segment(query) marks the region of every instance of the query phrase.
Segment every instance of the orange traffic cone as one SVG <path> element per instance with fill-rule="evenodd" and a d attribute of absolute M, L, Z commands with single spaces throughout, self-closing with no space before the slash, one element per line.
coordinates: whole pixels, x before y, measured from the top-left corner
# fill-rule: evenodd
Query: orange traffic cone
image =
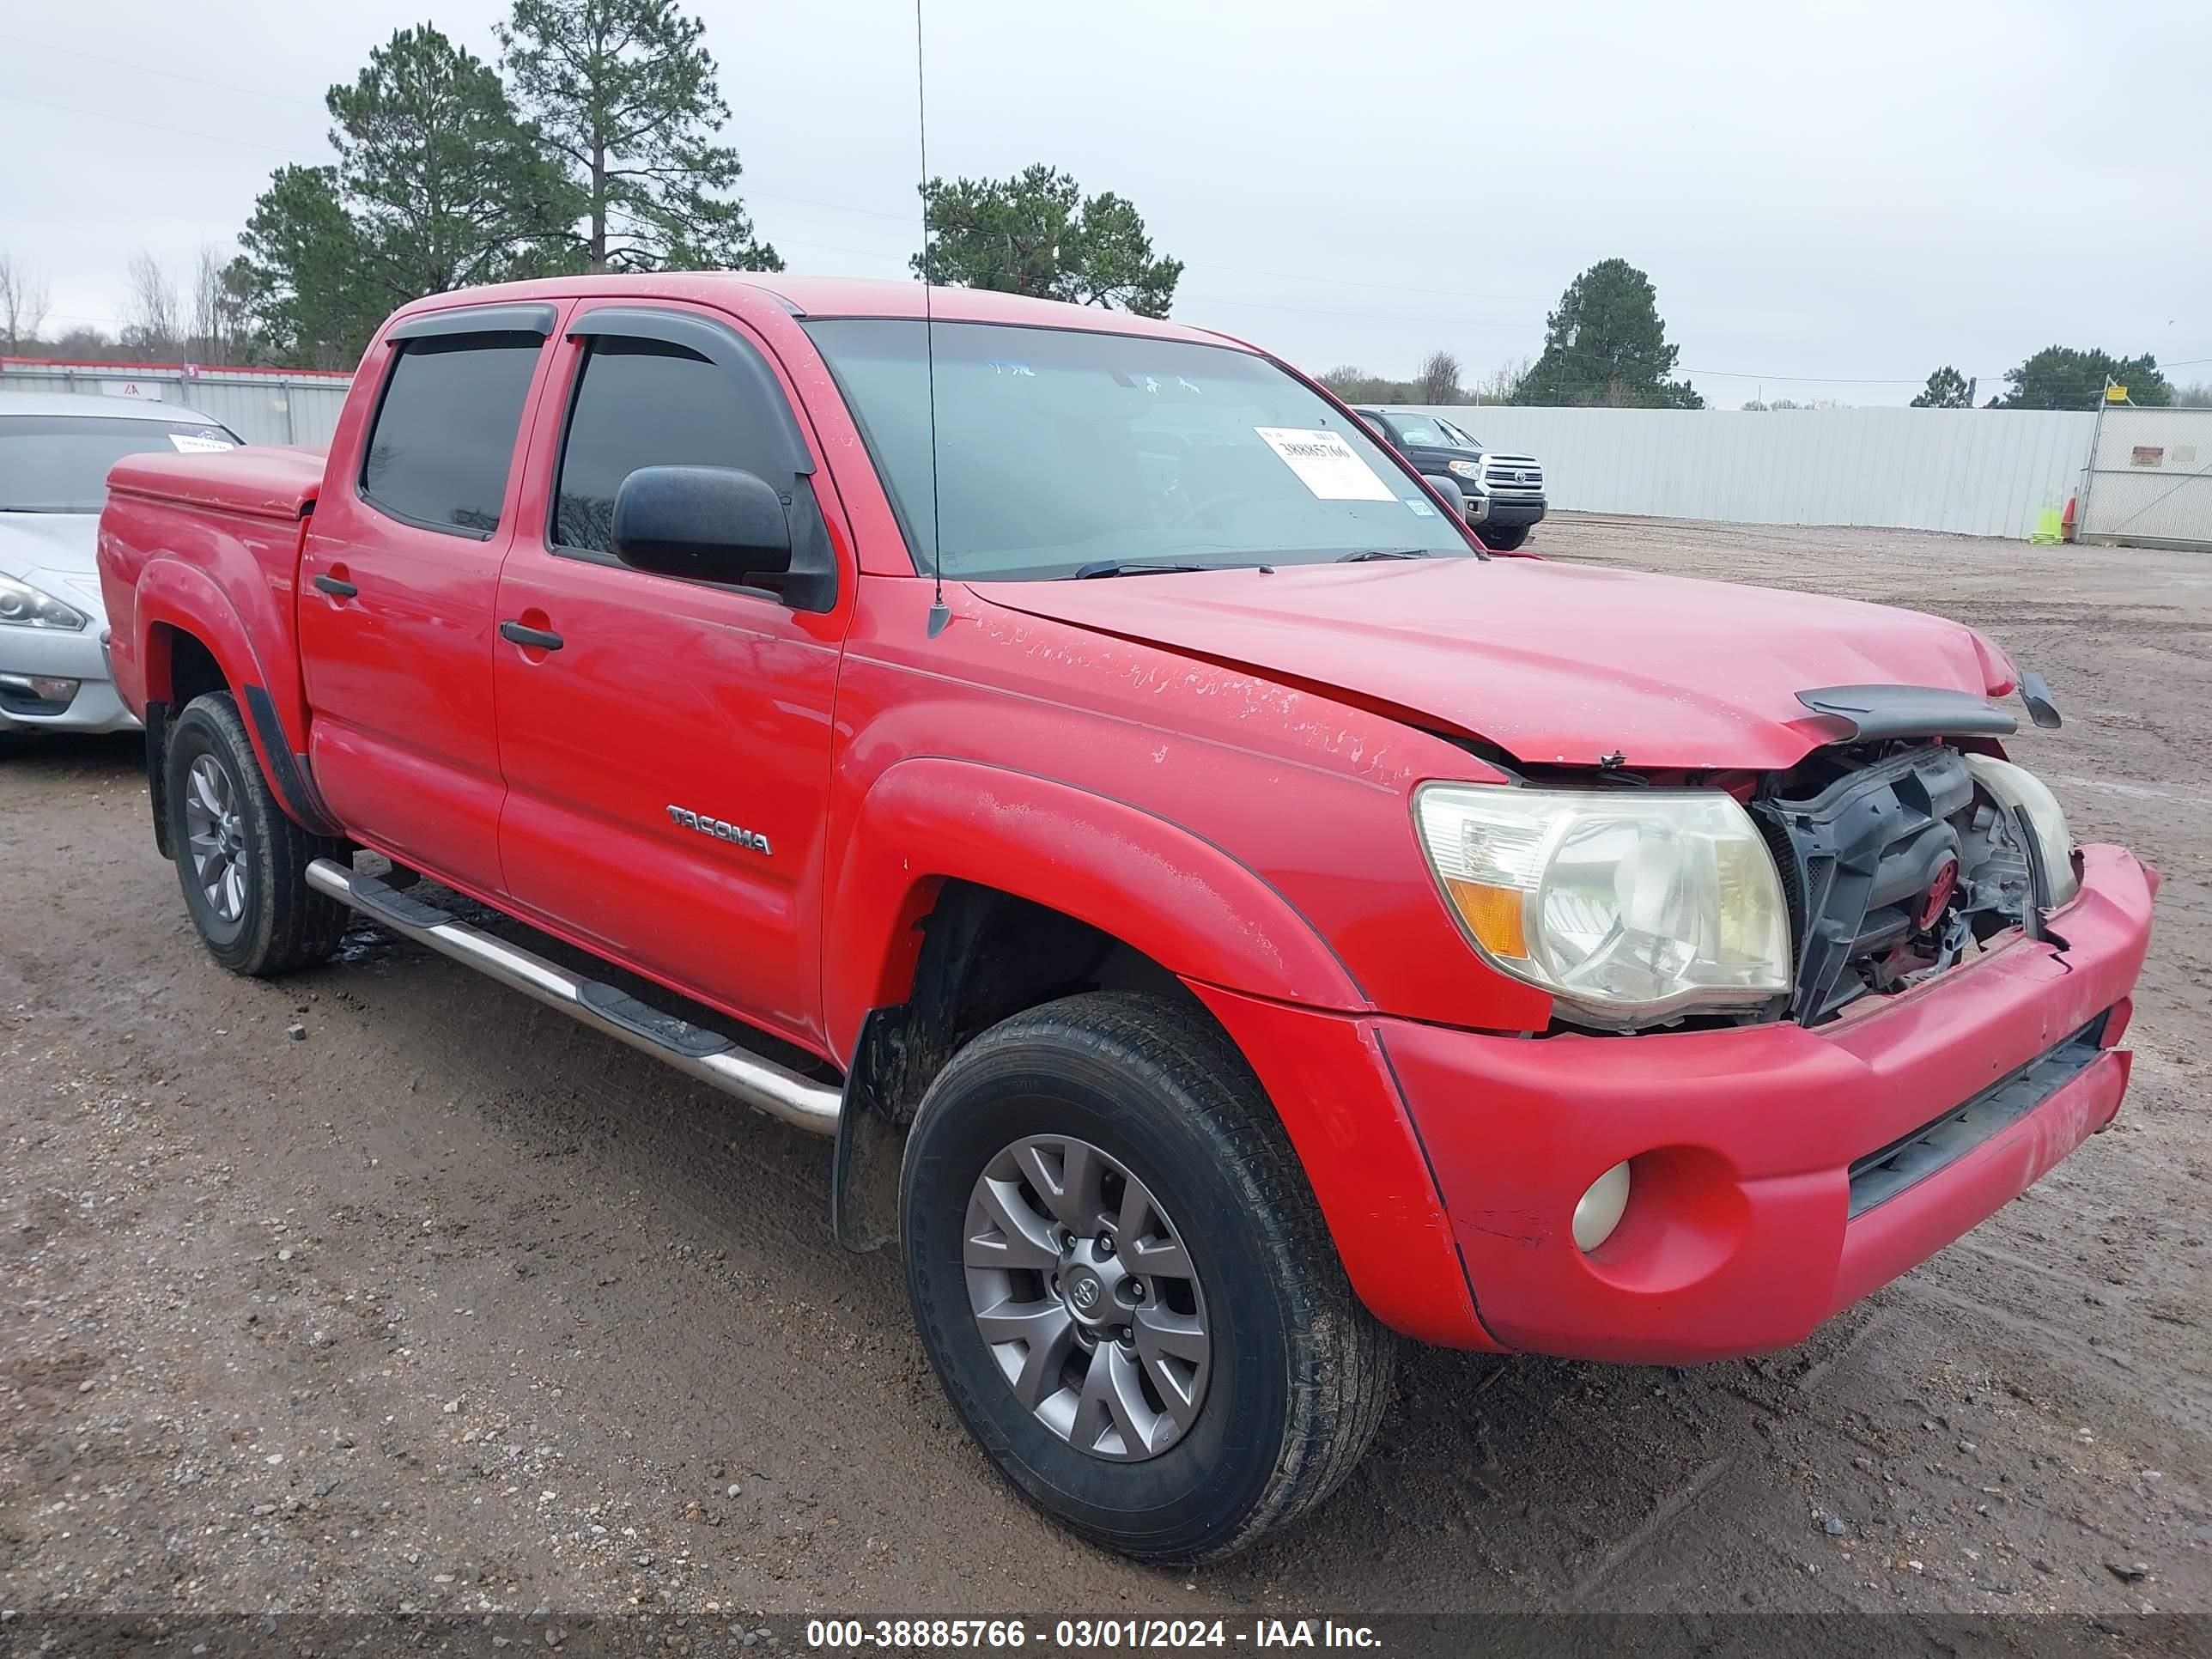
<path fill-rule="evenodd" d="M 2076 496 L 2069 495 L 2063 513 L 2061 523 L 2061 535 L 2063 542 L 2069 544 L 2075 542 L 2077 524 L 2076 519 L 2077 500 Z"/>

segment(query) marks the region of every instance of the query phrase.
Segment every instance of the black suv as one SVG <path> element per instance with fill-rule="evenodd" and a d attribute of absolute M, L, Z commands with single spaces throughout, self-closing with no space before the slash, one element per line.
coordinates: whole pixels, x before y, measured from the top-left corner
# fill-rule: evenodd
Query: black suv
<path fill-rule="evenodd" d="M 1541 468 L 1534 458 L 1492 453 L 1449 419 L 1419 410 L 1383 406 L 1353 406 L 1355 413 L 1424 474 L 1449 478 L 1463 494 L 1468 520 L 1489 548 L 1509 552 L 1522 546 L 1531 529 L 1545 517 L 1547 505 Z"/>

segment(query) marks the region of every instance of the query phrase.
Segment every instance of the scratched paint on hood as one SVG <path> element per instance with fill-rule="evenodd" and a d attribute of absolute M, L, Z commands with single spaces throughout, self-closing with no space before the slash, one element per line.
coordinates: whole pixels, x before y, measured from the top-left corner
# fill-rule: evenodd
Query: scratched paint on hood
<path fill-rule="evenodd" d="M 1798 592 L 1547 562 L 1443 559 L 1149 575 L 1110 581 L 991 583 L 971 590 L 991 605 L 1395 706 L 1497 744 L 1525 763 L 1586 764 L 1618 751 L 1632 767 L 1788 767 L 1827 737 L 1823 724 L 1796 700 L 1799 690 L 1844 684 L 1911 684 L 1989 695 L 2007 684 L 2004 656 L 1963 625 L 1911 611 Z"/>

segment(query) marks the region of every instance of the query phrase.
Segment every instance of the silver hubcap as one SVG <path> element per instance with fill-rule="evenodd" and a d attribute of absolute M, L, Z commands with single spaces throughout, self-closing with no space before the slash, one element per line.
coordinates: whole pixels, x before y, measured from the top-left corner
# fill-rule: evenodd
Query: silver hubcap
<path fill-rule="evenodd" d="M 1022 1404 L 1059 1437 L 1088 1455 L 1115 1461 L 1142 1461 L 1166 1450 L 1188 1431 L 1203 1404 L 1211 1369 L 1211 1341 L 1205 1298 L 1177 1229 L 1144 1184 L 1115 1160 L 1087 1141 L 1041 1135 L 1013 1143 L 991 1159 L 973 1188 L 967 1212 L 963 1261 L 970 1304 L 979 1333 Z"/>
<path fill-rule="evenodd" d="M 236 793 L 227 775 L 211 755 L 202 755 L 194 760 L 188 772 L 184 802 L 188 848 L 196 877 L 210 908 L 224 922 L 237 922 L 242 916 L 246 899 L 245 832 Z"/>

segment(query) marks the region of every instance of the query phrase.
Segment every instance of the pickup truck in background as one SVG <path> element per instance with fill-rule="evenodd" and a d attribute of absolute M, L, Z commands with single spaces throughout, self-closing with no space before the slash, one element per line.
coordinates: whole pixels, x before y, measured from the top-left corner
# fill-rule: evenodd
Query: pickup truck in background
<path fill-rule="evenodd" d="M 1524 545 L 1531 531 L 1546 515 L 1545 477 L 1534 457 L 1492 453 L 1451 420 L 1422 410 L 1387 406 L 1355 405 L 1354 411 L 1425 477 L 1450 478 L 1463 497 L 1465 516 L 1486 546 L 1497 551 L 1514 552 Z"/>
<path fill-rule="evenodd" d="M 1257 349 L 1175 324 L 983 292 L 884 283 L 707 274 L 567 278 L 433 296 L 396 313 L 368 349 L 329 449 L 134 455 L 113 469 L 99 547 L 117 685 L 146 724 L 155 833 L 209 953 L 236 973 L 273 975 L 324 961 L 357 912 L 799 1127 L 830 1136 L 835 1235 L 855 1249 L 897 1244 L 921 1340 L 955 1410 L 1016 1490 L 1087 1537 L 1146 1559 L 1218 1556 L 1312 1505 L 1351 1471 L 1383 1414 L 1397 1340 L 1673 1364 L 1784 1346 L 1978 1224 L 2114 1117 L 2155 878 L 2123 848 L 2075 845 L 2051 792 L 2003 755 L 2016 690 L 2040 724 L 2057 718 L 2042 684 L 1964 625 L 1823 597 L 1487 556 L 1435 490 L 1328 394 Z"/>

